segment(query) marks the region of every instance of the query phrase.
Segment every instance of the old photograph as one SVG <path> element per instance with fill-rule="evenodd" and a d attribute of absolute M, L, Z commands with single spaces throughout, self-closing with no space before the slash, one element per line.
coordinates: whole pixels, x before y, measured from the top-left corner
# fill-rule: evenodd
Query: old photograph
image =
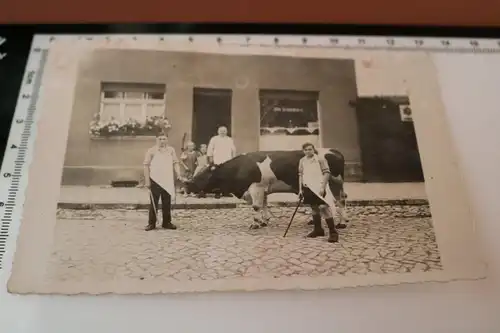
<path fill-rule="evenodd" d="M 436 229 L 435 206 L 448 204 L 429 201 L 427 182 L 437 174 L 423 165 L 423 148 L 425 131 L 418 131 L 414 121 L 418 113 L 422 122 L 433 122 L 422 115 L 443 112 L 433 101 L 440 98 L 425 96 L 416 86 L 436 85 L 435 78 L 424 76 L 432 69 L 404 68 L 419 65 L 408 55 L 387 52 L 334 50 L 339 55 L 264 54 L 247 49 L 230 52 L 211 52 L 211 48 L 169 49 L 94 46 L 65 56 L 74 58 L 74 75 L 58 85 L 69 85 L 71 101 L 63 104 L 67 115 L 65 148 L 60 167 L 58 197 L 41 281 L 30 291 L 41 293 L 117 293 L 281 289 L 310 289 L 409 282 L 432 280 L 445 270 Z M 441 227 L 445 234 L 457 232 L 450 225 Z"/>

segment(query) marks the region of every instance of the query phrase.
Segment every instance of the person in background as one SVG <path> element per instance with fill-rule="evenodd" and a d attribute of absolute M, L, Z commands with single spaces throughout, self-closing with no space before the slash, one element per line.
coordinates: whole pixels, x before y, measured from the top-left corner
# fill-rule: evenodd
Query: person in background
<path fill-rule="evenodd" d="M 197 166 L 198 159 L 199 153 L 195 150 L 196 146 L 193 142 L 188 142 L 185 151 L 181 155 L 181 160 L 184 167 L 184 178 L 187 180 L 191 180 L 193 176 Z M 184 196 L 188 196 L 192 195 L 188 190 L 186 186 L 184 190 Z"/>
<path fill-rule="evenodd" d="M 228 129 L 224 126 L 220 126 L 218 129 L 218 134 L 210 139 L 207 150 L 207 154 L 210 165 L 211 164 L 219 165 L 235 157 L 236 155 L 236 150 L 233 139 L 227 135 Z M 215 195 L 216 199 L 221 197 L 220 191 L 216 191 Z"/>
<path fill-rule="evenodd" d="M 205 144 L 201 144 L 200 146 L 199 153 L 197 161 L 197 166 L 195 171 L 193 177 L 195 176 L 205 168 L 208 166 L 207 145 Z M 198 198 L 202 198 L 206 197 L 206 195 L 203 191 L 197 194 Z"/>
<path fill-rule="evenodd" d="M 144 168 L 145 186 L 150 190 L 150 203 L 148 224 L 144 230 L 149 231 L 155 229 L 157 220 L 158 206 L 161 197 L 162 209 L 162 227 L 165 229 L 170 229 L 174 230 L 178 228 L 171 222 L 171 202 L 175 197 L 174 170 L 178 180 L 183 180 L 180 171 L 179 162 L 174 148 L 168 145 L 168 141 L 167 137 L 163 132 L 157 135 L 156 145 L 147 150 L 144 162 Z"/>

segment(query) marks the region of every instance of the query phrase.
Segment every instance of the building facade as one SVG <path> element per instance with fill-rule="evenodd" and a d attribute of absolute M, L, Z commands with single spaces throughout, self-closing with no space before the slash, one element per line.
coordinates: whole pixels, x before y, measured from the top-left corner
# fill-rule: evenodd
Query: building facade
<path fill-rule="evenodd" d="M 309 140 L 318 146 L 339 149 L 345 156 L 347 164 L 346 179 L 363 180 L 362 159 L 359 128 L 359 117 L 353 104 L 358 98 L 357 75 L 355 61 L 350 59 L 319 59 L 272 56 L 256 56 L 132 50 L 97 50 L 81 64 L 75 88 L 75 95 L 62 180 L 62 185 L 107 185 L 116 180 L 140 180 L 142 173 L 142 163 L 145 151 L 156 142 L 152 132 L 139 134 L 133 124 L 143 124 L 153 117 L 165 116 L 171 125 L 169 142 L 179 153 L 184 143 L 191 140 L 198 145 L 205 143 L 215 134 L 218 126 L 226 125 L 239 153 L 261 150 L 285 150 L 300 149 L 301 144 Z M 102 123 L 122 125 L 130 123 L 131 132 L 117 135 L 92 133 L 90 124 L 97 119 Z M 113 132 L 114 126 L 107 126 L 108 132 Z"/>

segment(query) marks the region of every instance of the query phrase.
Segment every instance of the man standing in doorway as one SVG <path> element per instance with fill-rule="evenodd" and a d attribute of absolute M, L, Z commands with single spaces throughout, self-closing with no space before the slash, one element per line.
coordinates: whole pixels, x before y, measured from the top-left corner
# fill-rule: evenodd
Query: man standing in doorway
<path fill-rule="evenodd" d="M 220 126 L 218 129 L 218 135 L 212 137 L 209 142 L 207 152 L 208 159 L 210 164 L 219 165 L 231 159 L 236 156 L 236 150 L 233 139 L 227 135 L 228 131 L 226 126 Z M 220 190 L 215 193 L 215 198 L 220 198 L 221 196 Z"/>

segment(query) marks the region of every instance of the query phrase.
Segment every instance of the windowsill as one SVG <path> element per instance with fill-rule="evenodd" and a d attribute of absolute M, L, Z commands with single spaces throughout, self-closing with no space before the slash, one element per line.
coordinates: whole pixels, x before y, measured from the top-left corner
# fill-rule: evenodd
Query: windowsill
<path fill-rule="evenodd" d="M 128 135 L 126 136 L 111 136 L 107 137 L 103 136 L 100 137 L 90 136 L 91 141 L 153 141 L 157 138 L 153 135 L 147 136 L 143 135 L 139 136 L 134 136 Z"/>

